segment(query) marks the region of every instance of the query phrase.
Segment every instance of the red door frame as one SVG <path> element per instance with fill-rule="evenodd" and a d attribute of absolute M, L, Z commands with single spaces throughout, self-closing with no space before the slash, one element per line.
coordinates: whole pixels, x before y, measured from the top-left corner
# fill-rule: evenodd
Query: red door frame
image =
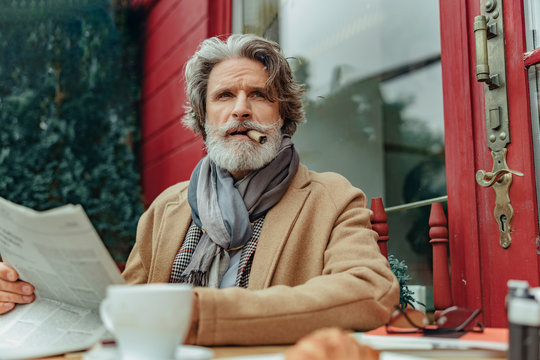
<path fill-rule="evenodd" d="M 147 7 L 148 15 L 146 26 L 146 41 L 144 69 L 144 82 L 142 95 L 141 173 L 145 205 L 149 205 L 165 188 L 178 182 L 189 179 L 192 170 L 205 153 L 201 138 L 182 126 L 179 120 L 183 115 L 186 98 L 184 93 L 183 66 L 195 51 L 203 39 L 218 35 L 229 35 L 231 31 L 232 13 L 232 0 L 160 0 L 137 0 L 137 4 L 143 4 Z"/>
<path fill-rule="evenodd" d="M 498 242 L 498 228 L 493 216 L 495 198 L 493 190 L 483 188 L 476 184 L 475 174 L 478 169 L 491 170 L 493 165 L 490 151 L 486 145 L 483 84 L 475 82 L 475 50 L 473 27 L 474 17 L 480 14 L 480 1 L 456 0 L 440 0 L 441 38 L 441 49 L 445 126 L 445 136 L 451 271 L 454 302 L 459 305 L 483 309 L 487 326 L 506 326 L 504 299 L 507 289 L 506 283 L 510 279 L 526 279 L 534 286 L 538 286 L 540 266 L 536 245 L 538 229 L 536 194 L 528 84 L 528 78 L 523 59 L 526 49 L 523 5 L 521 1 L 505 0 L 504 5 L 504 17 L 506 37 L 506 61 L 511 143 L 508 147 L 508 164 L 510 168 L 525 173 L 524 177 L 514 176 L 509 196 L 515 213 L 511 224 L 513 244 L 506 250 L 501 248 Z"/>

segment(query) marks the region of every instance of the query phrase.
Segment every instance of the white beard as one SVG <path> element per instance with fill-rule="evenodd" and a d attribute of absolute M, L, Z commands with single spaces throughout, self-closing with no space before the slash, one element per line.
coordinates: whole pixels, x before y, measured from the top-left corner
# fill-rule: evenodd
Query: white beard
<path fill-rule="evenodd" d="M 209 126 L 207 120 L 205 125 L 206 137 L 205 142 L 209 158 L 218 166 L 231 172 L 248 171 L 260 169 L 269 163 L 276 157 L 280 147 L 282 138 L 280 120 L 271 125 L 263 125 L 251 120 L 242 121 L 236 120 L 231 120 L 224 125 L 220 126 Z M 249 130 L 253 129 L 263 133 L 267 136 L 267 140 L 264 144 L 260 144 L 250 139 L 238 139 L 227 136 L 228 131 L 239 128 L 243 126 Z"/>

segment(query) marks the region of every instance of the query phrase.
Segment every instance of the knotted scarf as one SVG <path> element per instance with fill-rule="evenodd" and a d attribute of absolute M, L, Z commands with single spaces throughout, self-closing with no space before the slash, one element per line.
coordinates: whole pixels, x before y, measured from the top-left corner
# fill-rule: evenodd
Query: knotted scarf
<path fill-rule="evenodd" d="M 192 210 L 192 220 L 203 232 L 189 264 L 181 275 L 182 281 L 197 286 L 218 287 L 222 277 L 229 265 L 229 259 L 228 250 L 238 249 L 244 246 L 253 234 L 252 222 L 264 215 L 279 201 L 288 188 L 299 166 L 299 157 L 290 136 L 284 135 L 276 157 L 263 168 L 250 172 L 247 176 L 235 183 L 234 179 L 228 171 L 219 167 L 206 156 L 198 164 L 193 172 L 188 189 L 188 201 Z"/>

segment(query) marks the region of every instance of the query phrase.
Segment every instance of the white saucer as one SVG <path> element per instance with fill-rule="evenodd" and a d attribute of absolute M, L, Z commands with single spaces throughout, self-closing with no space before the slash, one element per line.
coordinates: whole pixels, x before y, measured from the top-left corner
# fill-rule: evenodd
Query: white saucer
<path fill-rule="evenodd" d="M 176 353 L 176 359 L 180 360 L 209 360 L 213 358 L 213 351 L 204 347 L 187 345 L 178 346 Z M 99 345 L 94 347 L 83 356 L 83 360 L 118 360 L 121 358 L 116 345 Z"/>

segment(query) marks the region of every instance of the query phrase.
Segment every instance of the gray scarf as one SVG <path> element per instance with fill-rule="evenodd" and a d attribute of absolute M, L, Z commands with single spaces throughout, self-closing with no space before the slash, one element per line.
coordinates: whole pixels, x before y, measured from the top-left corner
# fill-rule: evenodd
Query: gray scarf
<path fill-rule="evenodd" d="M 203 232 L 189 264 L 182 274 L 183 282 L 190 283 L 197 286 L 219 287 L 222 277 L 229 265 L 229 256 L 227 250 L 239 249 L 245 245 L 252 235 L 253 229 L 251 223 L 262 216 L 279 201 L 288 188 L 299 166 L 299 157 L 290 136 L 284 135 L 278 152 L 275 158 L 263 168 L 251 172 L 244 178 L 235 183 L 233 178 L 228 171 L 219 167 L 206 156 L 198 164 L 192 174 L 188 189 L 188 201 L 192 210 L 192 218 L 195 223 Z"/>

